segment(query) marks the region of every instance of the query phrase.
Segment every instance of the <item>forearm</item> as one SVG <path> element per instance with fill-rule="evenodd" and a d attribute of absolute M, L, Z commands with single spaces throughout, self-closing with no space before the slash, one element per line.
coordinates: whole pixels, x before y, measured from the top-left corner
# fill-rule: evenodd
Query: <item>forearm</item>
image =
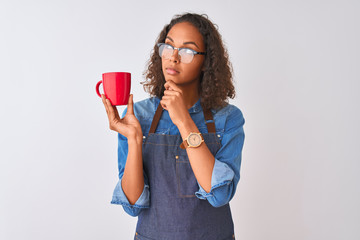
<path fill-rule="evenodd" d="M 122 188 L 130 204 L 135 204 L 135 203 L 143 192 L 144 184 L 143 166 L 142 155 L 142 141 L 128 139 L 128 154 L 126 163 L 123 176 L 122 177 Z"/>
<path fill-rule="evenodd" d="M 195 148 L 186 148 L 187 154 L 193 171 L 196 178 L 198 182 L 201 186 L 206 192 L 210 192 L 211 188 L 211 182 L 212 174 L 215 162 L 215 159 L 205 143 L 203 142 L 199 147 Z M 200 132 L 190 116 L 190 119 L 184 121 L 178 126 L 182 139 L 184 139 L 188 136 L 190 132 Z"/>

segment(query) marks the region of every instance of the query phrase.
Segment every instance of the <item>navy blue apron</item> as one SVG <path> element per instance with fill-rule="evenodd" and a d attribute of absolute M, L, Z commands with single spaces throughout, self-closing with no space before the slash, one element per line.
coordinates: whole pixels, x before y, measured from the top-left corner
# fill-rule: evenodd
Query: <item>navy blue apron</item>
<path fill-rule="evenodd" d="M 143 209 L 139 215 L 134 240 L 234 240 L 234 228 L 229 203 L 223 206 L 218 208 L 213 207 L 207 200 L 202 200 L 196 197 L 195 193 L 199 188 L 188 158 L 186 150 L 179 147 L 182 141 L 181 135 L 154 134 L 163 110 L 160 103 L 153 119 L 151 127 L 147 138 L 143 143 L 143 162 L 144 170 L 147 175 L 149 180 L 150 198 L 150 208 Z M 221 146 L 221 143 L 216 135 L 215 126 L 211 112 L 209 111 L 204 111 L 208 132 L 202 134 L 206 144 L 209 149 L 214 156 Z"/>

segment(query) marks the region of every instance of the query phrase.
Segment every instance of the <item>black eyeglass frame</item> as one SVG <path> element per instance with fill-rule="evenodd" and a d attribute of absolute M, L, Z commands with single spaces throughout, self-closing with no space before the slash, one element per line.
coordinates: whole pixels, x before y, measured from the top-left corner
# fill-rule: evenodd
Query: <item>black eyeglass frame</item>
<path fill-rule="evenodd" d="M 176 50 L 178 50 L 178 52 L 183 49 L 186 49 L 192 51 L 194 55 L 206 55 L 206 52 L 198 52 L 190 48 L 177 48 L 169 44 L 165 43 L 157 43 L 158 48 L 160 48 L 162 46 L 166 46 L 166 45 L 171 47 L 172 49 L 173 47 L 173 51 Z M 160 57 L 162 57 L 161 55 Z M 160 52 L 159 53 L 160 55 Z"/>

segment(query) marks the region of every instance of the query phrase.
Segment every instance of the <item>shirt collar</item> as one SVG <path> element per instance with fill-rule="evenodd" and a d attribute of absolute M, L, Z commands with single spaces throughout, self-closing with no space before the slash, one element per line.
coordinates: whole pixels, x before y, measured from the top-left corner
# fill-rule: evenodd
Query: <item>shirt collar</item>
<path fill-rule="evenodd" d="M 201 98 L 199 98 L 197 102 L 189 109 L 188 108 L 189 113 L 196 113 L 202 111 L 201 102 Z M 160 98 L 156 97 L 155 98 L 154 104 L 155 103 L 154 107 L 154 111 L 156 111 L 157 108 L 159 103 L 160 103 Z"/>
<path fill-rule="evenodd" d="M 193 113 L 200 112 L 202 110 L 201 103 L 201 98 L 199 98 L 197 102 L 189 109 L 189 113 Z"/>

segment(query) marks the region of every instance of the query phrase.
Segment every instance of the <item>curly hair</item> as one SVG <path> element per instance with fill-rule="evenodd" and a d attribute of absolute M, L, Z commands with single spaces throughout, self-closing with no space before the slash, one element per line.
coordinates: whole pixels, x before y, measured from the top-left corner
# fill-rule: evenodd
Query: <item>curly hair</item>
<path fill-rule="evenodd" d="M 142 82 L 144 90 L 152 96 L 156 96 L 162 98 L 165 88 L 164 89 L 165 79 L 162 70 L 162 66 L 161 59 L 158 48 L 156 44 L 165 42 L 165 38 L 170 30 L 175 24 L 183 22 L 188 22 L 197 28 L 203 37 L 205 46 L 206 53 L 204 63 L 204 69 L 200 77 L 200 87 L 199 91 L 202 107 L 209 109 L 218 109 L 228 104 L 228 98 L 235 98 L 235 89 L 233 83 L 232 72 L 232 68 L 226 48 L 225 48 L 220 34 L 217 29 L 217 26 L 211 22 L 206 14 L 198 15 L 200 14 L 186 13 L 181 15 L 175 15 L 169 24 L 164 26 L 157 39 L 146 68 L 143 74 L 146 80 Z"/>

